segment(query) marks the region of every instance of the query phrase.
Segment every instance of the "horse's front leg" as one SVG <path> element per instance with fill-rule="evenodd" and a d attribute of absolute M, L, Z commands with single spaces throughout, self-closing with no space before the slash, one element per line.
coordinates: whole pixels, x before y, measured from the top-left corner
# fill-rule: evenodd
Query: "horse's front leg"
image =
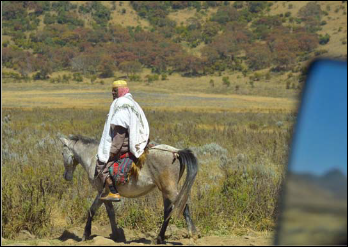
<path fill-rule="evenodd" d="M 117 224 L 115 218 L 115 213 L 114 208 L 112 202 L 108 201 L 105 201 L 104 203 L 106 208 L 110 223 L 112 232 L 111 238 L 115 240 L 120 242 L 124 242 L 126 241 L 124 233 L 122 229 L 118 229 L 117 226 Z"/>
<path fill-rule="evenodd" d="M 93 203 L 88 212 L 87 221 L 84 231 L 84 233 L 82 239 L 84 241 L 88 239 L 90 237 L 91 233 L 91 225 L 93 217 L 95 214 L 97 210 L 98 210 L 102 203 L 103 202 L 99 200 L 99 194 L 98 194 L 95 199 Z"/>

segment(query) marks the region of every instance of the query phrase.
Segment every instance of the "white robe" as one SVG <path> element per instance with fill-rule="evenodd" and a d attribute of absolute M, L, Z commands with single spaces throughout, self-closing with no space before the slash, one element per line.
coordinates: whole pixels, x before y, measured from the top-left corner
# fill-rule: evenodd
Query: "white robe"
<path fill-rule="evenodd" d="M 135 157 L 139 158 L 142 153 L 143 153 L 148 141 L 149 137 L 149 127 L 148 122 L 144 113 L 138 103 L 134 101 L 131 94 L 128 93 L 122 97 L 115 99 L 111 105 L 107 119 L 105 123 L 103 132 L 100 143 L 98 148 L 98 152 L 97 157 L 100 161 L 105 163 L 108 161 L 112 142 L 112 135 L 110 127 L 111 124 L 118 125 L 123 127 L 127 129 L 129 134 L 129 145 L 130 151 Z"/>

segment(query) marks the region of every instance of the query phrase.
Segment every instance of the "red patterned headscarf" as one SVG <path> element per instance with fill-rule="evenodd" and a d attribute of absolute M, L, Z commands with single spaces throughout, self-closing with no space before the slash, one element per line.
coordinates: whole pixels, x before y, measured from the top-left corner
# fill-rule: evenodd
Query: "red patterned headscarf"
<path fill-rule="evenodd" d="M 129 93 L 129 88 L 127 87 L 119 87 L 118 90 L 118 97 L 121 97 L 128 93 Z"/>

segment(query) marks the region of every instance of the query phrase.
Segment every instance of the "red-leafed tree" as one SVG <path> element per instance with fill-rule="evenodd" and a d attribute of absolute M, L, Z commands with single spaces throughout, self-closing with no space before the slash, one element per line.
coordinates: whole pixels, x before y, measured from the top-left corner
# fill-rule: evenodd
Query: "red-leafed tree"
<path fill-rule="evenodd" d="M 140 62 L 136 61 L 124 61 L 122 62 L 121 62 L 119 66 L 118 66 L 121 71 L 127 74 L 127 78 L 131 73 L 132 75 L 138 73 L 142 71 L 142 66 Z"/>
<path fill-rule="evenodd" d="M 256 44 L 246 49 L 247 62 L 249 66 L 252 70 L 257 70 L 266 68 L 270 66 L 272 61 L 272 54 L 267 45 L 257 44 Z"/>
<path fill-rule="evenodd" d="M 298 40 L 299 44 L 299 48 L 301 51 L 305 51 L 309 52 L 312 51 L 318 46 L 319 40 L 318 36 L 315 34 L 313 34 L 305 32 L 298 32 L 294 35 L 297 40 Z"/>
<path fill-rule="evenodd" d="M 114 71 L 116 70 L 116 66 L 114 65 L 114 61 L 112 57 L 109 55 L 104 55 L 101 57 L 101 61 L 98 67 L 98 69 L 100 72 L 100 77 L 103 78 L 109 78 L 114 76 Z"/>

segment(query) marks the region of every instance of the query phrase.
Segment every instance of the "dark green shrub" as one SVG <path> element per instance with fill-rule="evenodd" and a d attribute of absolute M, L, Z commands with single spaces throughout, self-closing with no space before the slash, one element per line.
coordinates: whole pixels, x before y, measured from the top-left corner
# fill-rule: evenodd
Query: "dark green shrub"
<path fill-rule="evenodd" d="M 226 85 L 224 86 L 229 87 L 231 83 L 230 82 L 228 75 L 227 77 L 223 77 L 222 79 L 223 81 L 223 85 Z"/>
<path fill-rule="evenodd" d="M 324 34 L 326 35 L 320 35 L 319 40 L 319 44 L 323 45 L 327 44 L 330 40 L 330 35 L 328 34 Z"/>

